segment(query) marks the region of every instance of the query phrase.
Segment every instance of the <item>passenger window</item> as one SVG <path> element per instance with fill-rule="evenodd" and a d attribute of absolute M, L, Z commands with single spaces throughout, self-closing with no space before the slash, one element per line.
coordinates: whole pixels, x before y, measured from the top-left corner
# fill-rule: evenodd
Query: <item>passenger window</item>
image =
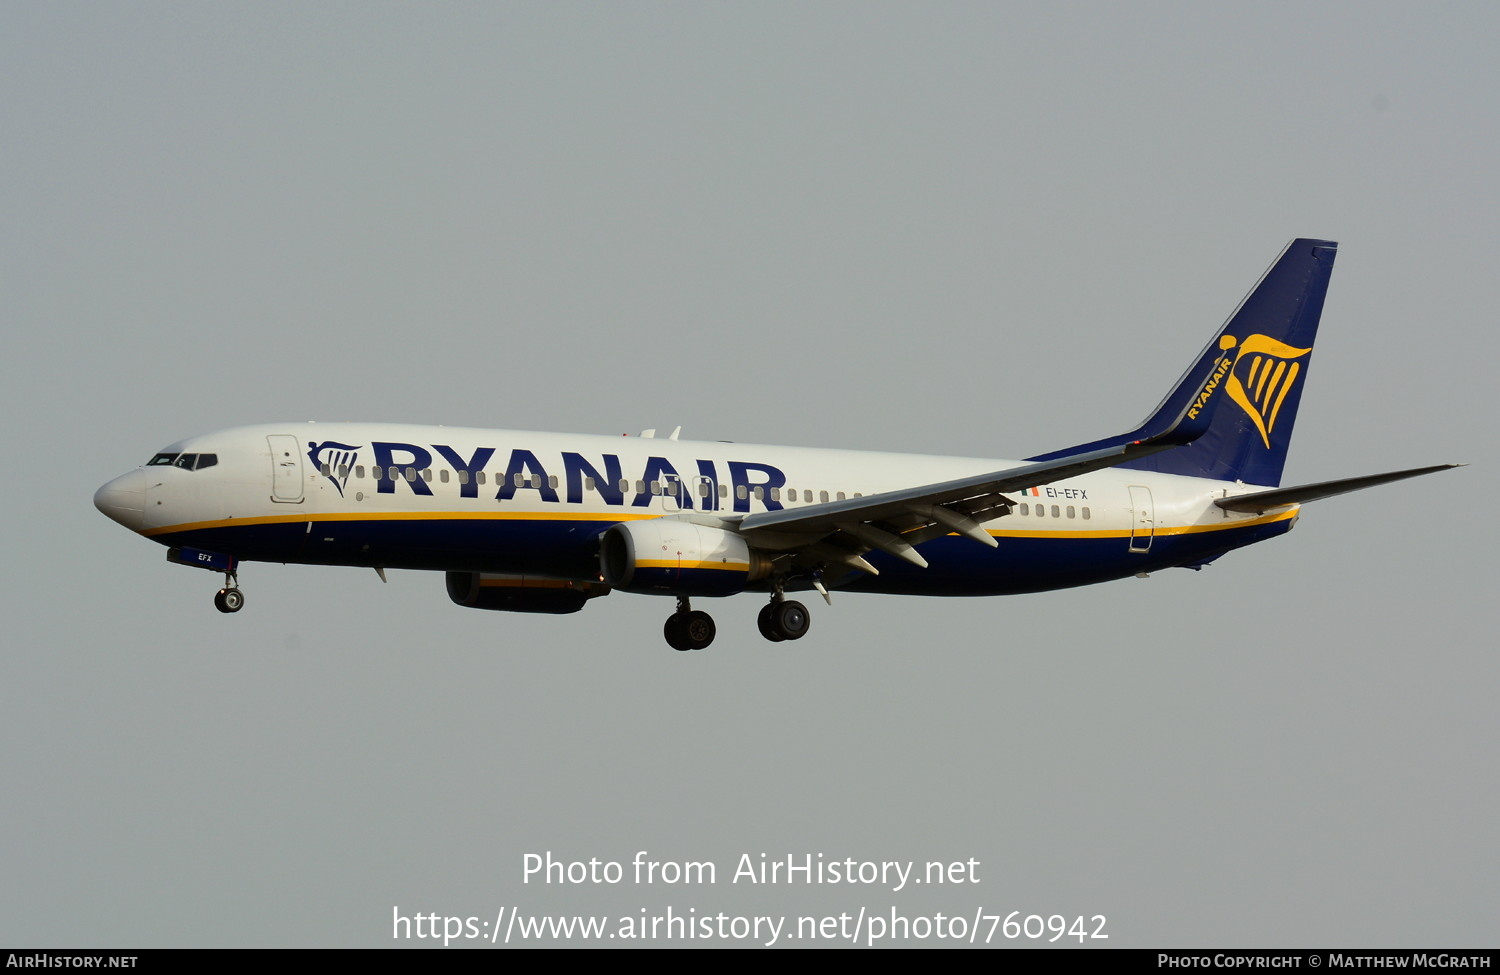
<path fill-rule="evenodd" d="M 740 500 L 746 500 L 748 497 L 747 487 L 742 484 L 736 486 L 735 490 L 736 492 L 736 498 Z"/>
<path fill-rule="evenodd" d="M 1066 506 L 1066 517 L 1072 520 L 1075 516 L 1075 510 L 1074 506 Z"/>
<path fill-rule="evenodd" d="M 363 479 L 365 475 L 365 470 L 363 465 L 356 465 L 355 470 L 355 475 L 356 479 Z"/>
<path fill-rule="evenodd" d="M 1059 506 L 1055 505 L 1051 505 L 1051 517 L 1056 518 L 1060 517 L 1059 510 Z"/>
<path fill-rule="evenodd" d="M 1084 506 L 1081 510 L 1083 520 L 1090 520 L 1090 509 L 1088 506 Z"/>
<path fill-rule="evenodd" d="M 482 471 L 476 472 L 476 483 L 483 486 L 486 482 L 487 477 L 486 472 Z"/>
<path fill-rule="evenodd" d="M 595 478 L 586 476 L 584 479 L 584 489 L 587 491 L 591 491 L 595 490 Z"/>
<path fill-rule="evenodd" d="M 431 468 L 421 469 L 420 474 L 421 478 L 426 482 L 431 482 L 433 478 L 432 470 Z"/>
<path fill-rule="evenodd" d="M 780 489 L 776 487 L 772 487 L 770 490 L 770 494 L 771 500 L 780 500 L 781 495 L 780 493 Z"/>
<path fill-rule="evenodd" d="M 635 494 L 642 494 L 646 493 L 646 488 L 644 480 L 637 480 L 635 483 Z"/>
<path fill-rule="evenodd" d="M 752 496 L 757 500 L 764 500 L 764 489 L 760 486 L 756 486 L 752 492 Z"/>
<path fill-rule="evenodd" d="M 439 479 L 441 483 L 445 484 L 449 483 L 450 477 L 450 473 L 448 469 L 445 468 L 440 470 L 439 475 Z"/>
<path fill-rule="evenodd" d="M 720 499 L 727 499 L 728 495 L 729 485 L 721 483 L 718 487 L 718 491 Z"/>
<path fill-rule="evenodd" d="M 1026 503 L 1020 503 L 1018 512 L 1020 516 L 1025 516 L 1029 515 L 1029 505 Z"/>
<path fill-rule="evenodd" d="M 1045 505 L 1039 504 L 1035 508 L 1035 515 L 1038 517 L 1045 517 Z"/>
<path fill-rule="evenodd" d="M 548 478 L 549 487 L 555 490 L 558 486 L 559 483 L 557 475 L 550 475 Z"/>
<path fill-rule="evenodd" d="M 467 485 L 470 479 L 468 470 L 461 470 L 457 472 L 457 480 L 460 485 Z"/>
<path fill-rule="evenodd" d="M 698 485 L 698 493 L 699 497 L 705 498 L 709 497 L 711 489 L 711 485 L 706 481 L 700 481 Z"/>
<path fill-rule="evenodd" d="M 839 490 L 836 495 L 836 499 L 839 501 L 843 501 L 846 500 L 845 493 Z"/>
<path fill-rule="evenodd" d="M 371 467 L 371 474 L 372 478 L 379 480 L 383 478 L 383 470 L 379 465 Z"/>
<path fill-rule="evenodd" d="M 617 486 L 619 491 L 623 493 L 629 492 L 630 488 L 629 481 L 625 479 L 621 479 Z"/>
<path fill-rule="evenodd" d="M 341 465 L 338 469 L 338 475 L 340 479 L 347 479 L 349 476 L 349 469 L 348 465 Z M 202 461 L 200 458 L 200 466 L 202 466 Z"/>
<path fill-rule="evenodd" d="M 320 474 L 325 477 L 332 476 L 332 471 L 331 466 L 327 463 L 322 463 L 319 468 Z"/>
<path fill-rule="evenodd" d="M 662 482 L 653 480 L 650 484 L 650 493 L 654 496 L 658 496 L 662 494 Z"/>
<path fill-rule="evenodd" d="M 513 486 L 517 488 L 521 488 L 526 486 L 526 478 L 520 473 L 513 474 Z"/>
<path fill-rule="evenodd" d="M 829 496 L 828 491 L 824 490 L 819 492 L 819 499 L 821 503 L 825 503 L 829 501 Z"/>
<path fill-rule="evenodd" d="M 404 477 L 409 482 L 415 482 L 417 474 L 415 467 L 407 467 L 404 471 Z"/>

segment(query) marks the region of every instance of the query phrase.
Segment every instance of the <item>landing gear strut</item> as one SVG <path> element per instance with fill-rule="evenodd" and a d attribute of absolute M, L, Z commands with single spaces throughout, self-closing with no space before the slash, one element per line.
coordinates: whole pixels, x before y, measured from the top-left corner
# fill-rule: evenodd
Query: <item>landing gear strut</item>
<path fill-rule="evenodd" d="M 231 570 L 225 572 L 225 586 L 218 591 L 214 597 L 214 605 L 221 613 L 234 613 L 240 611 L 244 604 L 244 595 L 237 586 L 237 574 Z"/>
<path fill-rule="evenodd" d="M 716 634 L 716 626 L 711 616 L 704 612 L 691 610 L 688 596 L 679 596 L 677 603 L 677 611 L 668 618 L 664 626 L 664 635 L 668 644 L 677 651 L 700 650 L 710 646 Z"/>

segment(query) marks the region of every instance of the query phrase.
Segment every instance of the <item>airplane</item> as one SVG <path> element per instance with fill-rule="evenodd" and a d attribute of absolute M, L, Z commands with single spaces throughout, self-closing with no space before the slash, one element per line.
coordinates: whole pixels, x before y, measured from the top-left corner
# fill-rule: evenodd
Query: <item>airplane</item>
<path fill-rule="evenodd" d="M 1287 533 L 1312 500 L 1460 466 L 1452 463 L 1282 488 L 1282 474 L 1337 248 L 1332 240 L 1293 239 L 1148 418 L 1129 432 L 1016 461 L 679 440 L 677 435 L 624 437 L 373 423 L 271 424 L 234 428 L 178 441 L 98 489 L 93 502 L 110 519 L 166 547 L 168 560 L 224 574 L 214 605 L 224 613 L 239 612 L 244 602 L 237 575 L 242 560 L 359 567 L 442 571 L 453 603 L 488 610 L 566 615 L 615 590 L 676 598 L 663 635 L 674 650 L 702 650 L 715 639 L 716 622 L 690 600 L 754 592 L 770 596 L 756 617 L 760 634 L 772 642 L 801 639 L 810 629 L 810 613 L 787 593 L 817 591 L 831 606 L 834 591 L 955 596 L 1016 594 L 1079 586 L 1179 567 L 1200 569 L 1229 551 Z"/>

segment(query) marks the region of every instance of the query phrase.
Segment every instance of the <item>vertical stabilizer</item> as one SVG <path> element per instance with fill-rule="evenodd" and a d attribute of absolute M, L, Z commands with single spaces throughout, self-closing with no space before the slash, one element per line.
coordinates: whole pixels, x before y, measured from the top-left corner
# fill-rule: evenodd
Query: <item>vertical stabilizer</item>
<path fill-rule="evenodd" d="M 1279 485 L 1337 249 L 1336 242 L 1300 238 L 1292 241 L 1224 324 L 1157 409 L 1139 428 L 1126 434 L 1031 458 L 1047 460 L 1152 437 L 1194 415 L 1211 395 L 1218 394 L 1207 429 L 1187 445 L 1121 464 L 1125 468 L 1274 486 Z"/>

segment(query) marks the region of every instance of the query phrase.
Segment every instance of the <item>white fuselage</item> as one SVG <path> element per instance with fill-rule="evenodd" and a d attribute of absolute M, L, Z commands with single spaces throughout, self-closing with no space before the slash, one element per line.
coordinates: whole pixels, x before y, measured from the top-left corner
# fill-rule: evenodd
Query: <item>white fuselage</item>
<path fill-rule="evenodd" d="M 1019 466 L 1016 461 L 629 437 L 594 436 L 399 424 L 309 423 L 242 427 L 189 438 L 161 450 L 157 464 L 140 467 L 100 489 L 97 503 L 111 518 L 164 544 L 225 552 L 236 559 L 505 573 L 597 580 L 597 537 L 612 524 L 667 516 L 728 525 L 753 512 L 800 508 Z M 972 594 L 1015 592 L 1081 584 L 1199 560 L 1287 529 L 1295 507 L 1261 516 L 1223 511 L 1212 500 L 1256 490 L 1245 485 L 1142 471 L 1107 469 L 1019 492 L 1011 514 L 983 526 L 1001 544 L 993 550 L 963 544 L 955 537 L 930 541 L 922 548 L 932 565 L 927 570 L 882 560 L 880 575 L 856 574 L 834 583 L 866 591 Z"/>

